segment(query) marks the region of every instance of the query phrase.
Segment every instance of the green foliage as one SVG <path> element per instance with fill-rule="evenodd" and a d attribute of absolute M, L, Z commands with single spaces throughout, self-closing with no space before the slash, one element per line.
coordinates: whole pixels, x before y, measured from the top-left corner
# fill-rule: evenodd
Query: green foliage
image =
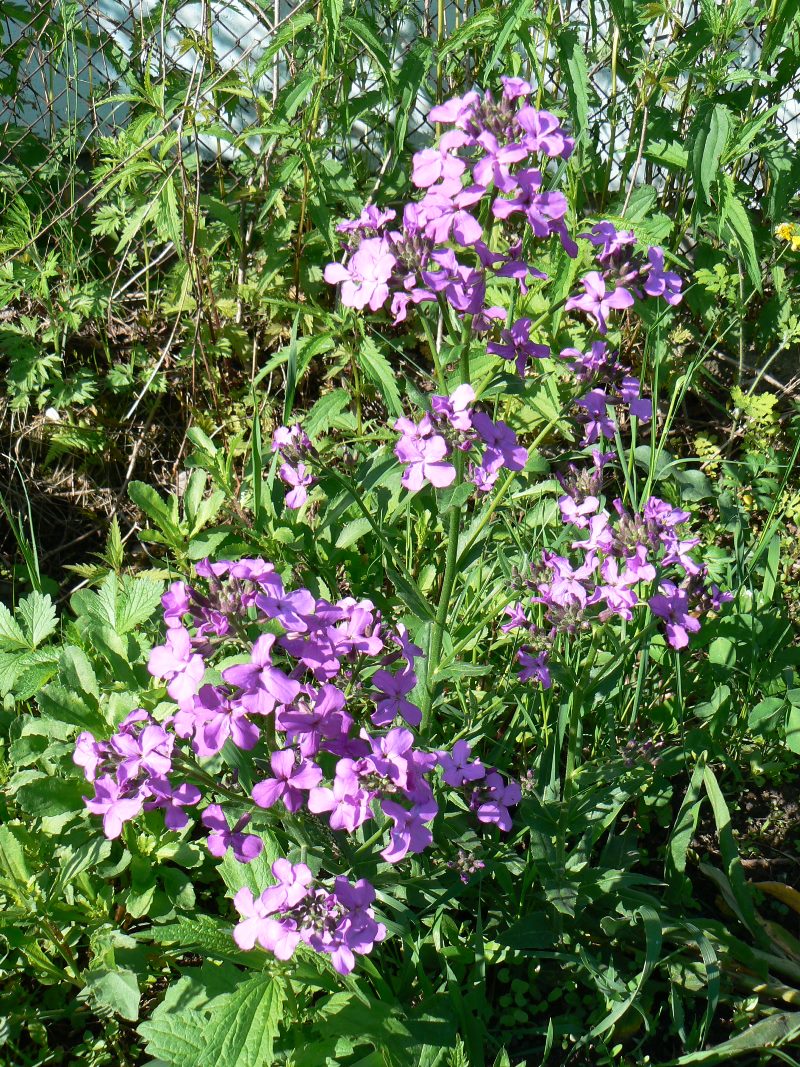
<path fill-rule="evenodd" d="M 82 131 L 70 127 L 50 146 L 28 135 L 0 171 L 0 348 L 5 408 L 29 430 L 18 441 L 47 470 L 67 461 L 115 489 L 105 549 L 72 569 L 81 585 L 58 606 L 42 588 L 35 542 L 20 538 L 34 591 L 0 604 L 0 1060 L 19 1067 L 55 1062 L 232 1067 L 350 1065 L 692 1064 L 789 1062 L 800 1032 L 799 897 L 770 874 L 796 846 L 796 826 L 783 823 L 800 753 L 800 503 L 796 475 L 800 428 L 781 365 L 800 337 L 795 244 L 774 229 L 797 218 L 798 154 L 778 119 L 781 100 L 796 88 L 799 57 L 796 3 L 703 3 L 684 25 L 670 6 L 611 2 L 606 30 L 592 5 L 587 30 L 564 5 L 490 0 L 402 43 L 416 8 L 329 0 L 297 10 L 271 38 L 253 71 L 218 71 L 202 38 L 186 35 L 183 68 L 156 75 L 134 48 L 117 101 L 128 106 L 126 125 L 76 153 Z M 553 692 L 513 687 L 513 653 L 497 622 L 542 545 L 561 551 L 554 459 L 575 449 L 566 382 L 555 360 L 544 380 L 516 381 L 461 342 L 482 395 L 533 445 L 527 470 L 484 502 L 472 503 L 462 485 L 443 493 L 403 493 L 388 424 L 429 395 L 429 338 L 333 307 L 321 270 L 338 251 L 335 223 L 373 198 L 377 171 L 392 205 L 404 199 L 420 114 L 434 99 L 508 74 L 531 78 L 538 105 L 568 116 L 578 143 L 563 175 L 577 213 L 633 228 L 641 242 L 659 242 L 691 285 L 683 305 L 611 335 L 655 396 L 656 430 L 633 447 L 618 490 L 630 507 L 652 492 L 692 512 L 712 578 L 736 594 L 731 608 L 705 618 L 691 656 L 679 661 L 656 634 L 629 629 L 622 641 L 578 632 Z M 146 668 L 165 582 L 189 577 L 197 560 L 262 555 L 317 595 L 367 598 L 429 649 L 451 515 L 463 508 L 451 621 L 430 674 L 420 668 L 419 691 L 433 691 L 438 744 L 482 737 L 486 764 L 516 761 L 525 789 L 510 838 L 483 838 L 480 868 L 463 883 L 456 864 L 478 846 L 461 811 L 437 828 L 437 874 L 416 866 L 402 882 L 370 869 L 389 936 L 380 960 L 343 979 L 303 947 L 289 965 L 235 947 L 230 899 L 238 888 L 263 889 L 275 854 L 315 862 L 332 844 L 321 823 L 258 816 L 266 852 L 250 866 L 212 858 L 193 829 L 170 833 L 155 811 L 111 842 L 99 837 L 83 806 L 87 785 L 71 756 L 81 730 L 106 738 L 138 706 L 162 720 L 174 707 Z M 318 479 L 305 512 L 287 513 L 269 442 L 274 425 L 299 418 L 315 442 Z M 534 291 L 525 307 L 554 346 L 565 338 L 562 304 L 587 262 L 550 249 L 539 264 L 552 278 L 550 306 Z M 214 782 L 236 782 L 249 766 L 230 744 L 206 767 Z M 55 221 L 48 204 L 76 173 L 92 190 Z M 20 49 L 5 52 L 4 92 L 13 93 Z M 139 457 L 156 437 L 168 453 L 144 472 Z M 739 44 L 748 35 L 758 43 L 753 65 L 741 63 Z M 262 79 L 277 65 L 287 74 L 277 94 Z M 211 167 L 200 146 L 214 140 L 226 151 Z M 157 31 L 159 10 L 142 18 L 141 38 Z M 746 805 L 767 806 L 753 835 Z M 185 91 L 196 62 L 198 108 Z M 38 34 L 54 32 L 43 12 L 31 24 Z M 85 35 L 64 8 L 62 29 Z M 136 522 L 136 556 L 122 539 Z"/>

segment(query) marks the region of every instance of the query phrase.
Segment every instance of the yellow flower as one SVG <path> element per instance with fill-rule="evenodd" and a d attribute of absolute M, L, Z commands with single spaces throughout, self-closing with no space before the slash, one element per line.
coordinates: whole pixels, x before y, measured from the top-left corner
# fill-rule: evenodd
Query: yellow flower
<path fill-rule="evenodd" d="M 775 236 L 779 239 L 785 241 L 790 242 L 793 251 L 800 249 L 800 234 L 798 234 L 796 225 L 791 223 L 781 223 L 775 230 Z"/>

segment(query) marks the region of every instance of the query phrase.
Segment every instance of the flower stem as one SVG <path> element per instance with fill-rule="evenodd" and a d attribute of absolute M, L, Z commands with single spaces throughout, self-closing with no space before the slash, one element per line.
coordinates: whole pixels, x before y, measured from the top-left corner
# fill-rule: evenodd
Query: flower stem
<path fill-rule="evenodd" d="M 445 564 L 438 605 L 429 642 L 426 684 L 426 688 L 422 703 L 422 716 L 421 731 L 423 736 L 427 736 L 434 692 L 434 680 L 441 656 L 444 633 L 447 627 L 448 614 L 457 569 L 459 537 L 461 528 L 462 505 L 453 503 L 448 512 L 447 523 Z M 463 325 L 459 363 L 459 375 L 461 384 L 468 384 L 470 380 L 469 349 L 468 341 L 470 329 L 469 321 L 466 317 Z M 464 479 L 464 454 L 457 451 L 455 462 L 457 474 L 455 486 L 460 486 Z"/>
<path fill-rule="evenodd" d="M 460 509 L 454 506 L 449 510 L 445 567 L 438 606 L 431 634 L 428 655 L 426 692 L 423 700 L 421 729 L 423 736 L 427 736 L 433 695 L 434 676 L 440 660 L 444 633 L 446 628 L 449 605 L 455 579 L 460 525 Z M 462 481 L 459 476 L 458 485 Z"/>

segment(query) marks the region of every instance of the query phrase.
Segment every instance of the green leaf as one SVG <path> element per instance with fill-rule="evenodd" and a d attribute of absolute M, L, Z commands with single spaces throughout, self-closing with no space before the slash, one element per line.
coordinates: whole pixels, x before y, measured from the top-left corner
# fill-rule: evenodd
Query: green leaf
<path fill-rule="evenodd" d="M 100 692 L 96 676 L 90 660 L 84 651 L 75 645 L 66 645 L 60 655 L 58 664 L 60 680 L 67 691 L 81 693 L 92 696 L 95 700 L 99 702 Z"/>
<path fill-rule="evenodd" d="M 57 621 L 56 610 L 49 595 L 34 592 L 21 600 L 17 608 L 17 613 L 22 622 L 29 639 L 30 647 L 35 649 L 57 629 Z"/>
<path fill-rule="evenodd" d="M 589 77 L 587 59 L 578 33 L 573 29 L 560 31 L 557 41 L 558 53 L 561 65 L 568 75 L 565 81 L 576 133 L 580 135 L 587 129 L 589 109 Z"/>
<path fill-rule="evenodd" d="M 493 8 L 486 7 L 477 12 L 469 18 L 456 30 L 449 34 L 446 42 L 438 51 L 438 57 L 440 61 L 452 55 L 464 54 L 470 44 L 474 41 L 488 41 L 493 39 L 497 25 L 497 17 Z"/>
<path fill-rule="evenodd" d="M 178 525 L 177 499 L 171 495 L 168 500 L 164 500 L 155 489 L 145 483 L 138 481 L 132 481 L 128 487 L 128 494 L 131 500 L 165 533 L 176 538 L 181 538 L 181 532 Z"/>
<path fill-rule="evenodd" d="M 372 532 L 372 524 L 367 518 L 359 518 L 348 522 L 345 524 L 336 540 L 336 547 L 343 549 L 348 548 L 365 536 Z"/>
<path fill-rule="evenodd" d="M 151 618 L 159 606 L 163 588 L 163 582 L 150 579 L 125 575 L 122 580 L 122 588 L 116 614 L 116 629 L 119 634 L 125 634 Z"/>
<path fill-rule="evenodd" d="M 508 42 L 512 35 L 517 34 L 525 20 L 531 16 L 534 5 L 534 0 L 515 0 L 510 4 L 501 6 L 498 10 L 503 12 L 501 25 L 493 37 L 494 43 L 494 48 L 484 68 L 484 77 L 492 72 L 499 59 L 506 54 Z"/>
<path fill-rule="evenodd" d="M 350 395 L 345 389 L 336 389 L 320 396 L 304 419 L 304 427 L 307 433 L 312 437 L 328 432 L 337 422 L 337 418 L 350 403 Z"/>
<path fill-rule="evenodd" d="M 432 50 L 432 44 L 425 37 L 416 41 L 404 59 L 397 77 L 397 109 L 394 126 L 394 155 L 395 161 L 402 159 L 410 118 L 417 104 L 418 96 L 424 80 L 430 69 Z"/>
<path fill-rule="evenodd" d="M 204 1057 L 207 1047 L 206 1037 L 207 1017 L 199 1011 L 184 1010 L 178 1012 L 158 1013 L 138 1027 L 138 1032 L 146 1042 L 146 1050 L 149 1055 L 156 1057 L 173 1067 L 187 1067 L 191 1064 L 199 1066 L 205 1062 Z"/>
<path fill-rule="evenodd" d="M 10 826 L 0 826 L 0 870 L 19 888 L 25 888 L 33 875 L 33 871 L 24 851 L 23 842 L 24 838 L 21 831 Z"/>
<path fill-rule="evenodd" d="M 684 874 L 686 867 L 686 858 L 689 845 L 696 830 L 702 801 L 701 787 L 703 783 L 706 757 L 704 752 L 696 764 L 688 787 L 671 832 L 668 845 L 667 868 L 666 880 L 671 883 L 674 873 Z"/>
<path fill-rule="evenodd" d="M 403 412 L 401 397 L 397 386 L 395 373 L 385 357 L 371 338 L 365 337 L 360 344 L 356 354 L 357 363 L 378 389 L 382 395 L 391 414 L 401 418 Z"/>
<path fill-rule="evenodd" d="M 366 17 L 345 16 L 342 20 L 342 27 L 347 29 L 361 44 L 373 60 L 381 73 L 387 90 L 393 92 L 394 76 L 390 57 L 373 22 Z"/>
<path fill-rule="evenodd" d="M 16 795 L 16 800 L 22 810 L 35 818 L 58 816 L 68 813 L 82 811 L 84 807 L 82 795 L 87 792 L 86 782 L 73 779 L 63 779 L 50 776 L 45 776 L 18 788 Z"/>
<path fill-rule="evenodd" d="M 139 1014 L 140 993 L 135 972 L 123 967 L 86 972 L 85 979 L 87 992 L 97 1003 L 112 1010 L 126 1020 L 137 1021 Z"/>
<path fill-rule="evenodd" d="M 191 985 L 187 990 L 185 978 L 176 983 L 176 993 L 183 992 L 177 999 L 168 991 L 163 1010 L 160 1006 L 150 1019 L 139 1026 L 138 1031 L 145 1040 L 148 1053 L 175 1067 L 254 1067 L 268 1067 L 274 1062 L 273 1045 L 283 1013 L 284 992 L 282 982 L 263 973 L 239 983 L 231 992 L 220 994 L 216 982 L 210 999 L 201 995 L 191 996 Z M 190 1008 L 184 1007 L 188 991 Z M 203 1011 L 194 1006 L 198 1001 Z"/>
<path fill-rule="evenodd" d="M 38 696 L 38 705 L 42 713 L 60 721 L 100 734 L 107 730 L 107 724 L 99 711 L 88 702 L 79 692 L 54 682 L 47 685 Z"/>
<path fill-rule="evenodd" d="M 11 651 L 30 649 L 30 644 L 22 630 L 6 606 L 0 602 L 0 649 Z"/>
<path fill-rule="evenodd" d="M 274 884 L 275 880 L 271 872 L 272 863 L 281 853 L 274 838 L 264 829 L 259 827 L 258 834 L 264 842 L 265 847 L 257 858 L 246 864 L 242 864 L 234 858 L 232 850 L 228 850 L 217 866 L 218 871 L 229 891 L 231 898 L 240 888 L 249 887 L 256 897 L 269 885 Z M 252 826 L 248 832 L 253 832 Z"/>
<path fill-rule="evenodd" d="M 204 1067 L 262 1067 L 273 1062 L 273 1045 L 283 1013 L 284 993 L 282 983 L 276 978 L 263 975 L 258 975 L 240 985 L 231 995 L 220 1002 L 205 1030 L 206 1050 L 201 1062 Z"/>
<path fill-rule="evenodd" d="M 760 943 L 764 941 L 764 937 L 758 922 L 741 861 L 733 834 L 729 810 L 712 769 L 707 765 L 704 770 L 704 784 L 711 803 L 716 826 L 721 854 L 729 887 L 741 920 Z"/>
<path fill-rule="evenodd" d="M 731 116 L 728 108 L 721 104 L 716 104 L 712 107 L 700 109 L 695 122 L 694 134 L 691 143 L 692 170 L 696 193 L 702 191 L 705 203 L 711 205 L 712 185 L 719 177 L 720 161 L 727 145 L 731 129 Z"/>
<path fill-rule="evenodd" d="M 771 1051 L 784 1044 L 790 1048 L 800 1034 L 800 1012 L 782 1012 L 760 1020 L 743 1032 L 713 1048 L 702 1051 L 689 1053 L 662 1065 L 662 1067 L 690 1067 L 701 1064 L 709 1066 L 728 1064 L 732 1058 L 762 1052 L 769 1058 L 765 1061 L 759 1057 L 759 1062 L 777 1062 Z"/>
<path fill-rule="evenodd" d="M 760 267 L 756 251 L 753 231 L 746 208 L 736 194 L 731 180 L 727 178 L 722 187 L 720 226 L 721 232 L 726 233 L 729 240 L 732 240 L 745 264 L 749 278 L 758 292 L 762 290 Z"/>

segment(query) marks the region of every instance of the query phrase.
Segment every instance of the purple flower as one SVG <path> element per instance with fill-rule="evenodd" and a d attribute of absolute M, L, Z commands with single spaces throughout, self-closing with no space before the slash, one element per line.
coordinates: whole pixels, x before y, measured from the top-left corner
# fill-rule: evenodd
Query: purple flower
<path fill-rule="evenodd" d="M 170 627 L 167 632 L 165 645 L 157 646 L 152 649 L 149 657 L 148 668 L 149 673 L 158 678 L 163 678 L 168 681 L 167 692 L 180 706 L 190 703 L 198 690 L 205 671 L 205 664 L 202 656 L 194 652 L 191 638 L 187 630 L 182 627 Z"/>
<path fill-rule="evenodd" d="M 177 581 L 170 584 L 168 590 L 161 598 L 164 619 L 167 627 L 182 627 L 183 617 L 191 612 L 190 589 L 183 581 Z"/>
<path fill-rule="evenodd" d="M 464 144 L 466 139 L 461 131 L 450 131 L 443 135 L 437 148 L 424 149 L 415 153 L 412 158 L 412 182 L 419 188 L 427 188 L 440 181 L 457 181 L 460 187 L 460 179 L 466 168 L 466 163 L 451 152 Z"/>
<path fill-rule="evenodd" d="M 465 740 L 456 741 L 449 755 L 445 750 L 437 752 L 438 762 L 442 769 L 442 778 L 445 783 L 455 788 L 460 788 L 469 783 L 483 778 L 487 771 L 479 759 L 470 763 L 471 748 Z"/>
<path fill-rule="evenodd" d="M 308 497 L 307 488 L 316 482 L 314 478 L 308 471 L 304 463 L 300 462 L 294 467 L 287 463 L 282 464 L 278 472 L 282 481 L 293 488 L 285 496 L 285 506 L 292 510 L 297 510 L 305 503 Z"/>
<path fill-rule="evenodd" d="M 223 679 L 230 684 L 242 689 L 241 703 L 251 713 L 267 714 L 273 710 L 276 704 L 290 703 L 300 692 L 300 684 L 280 670 L 272 666 L 271 651 L 276 639 L 273 634 L 264 634 L 257 639 L 253 646 L 250 663 L 232 666 L 222 672 Z"/>
<path fill-rule="evenodd" d="M 537 110 L 529 105 L 517 111 L 516 122 L 524 132 L 523 143 L 528 152 L 536 153 L 541 152 L 552 158 L 556 157 L 569 158 L 574 148 L 574 140 L 566 135 L 557 117 L 550 112 Z"/>
<path fill-rule="evenodd" d="M 513 100 L 527 96 L 533 91 L 530 82 L 518 77 L 505 76 L 501 76 L 500 80 L 503 87 L 503 97 L 509 100 Z"/>
<path fill-rule="evenodd" d="M 210 685 L 204 685 L 195 699 L 194 708 L 202 728 L 196 732 L 195 752 L 202 757 L 211 756 L 220 751 L 229 737 L 239 749 L 249 750 L 255 747 L 260 735 L 258 728 L 247 718 L 247 709 L 231 700 L 225 692 Z"/>
<path fill-rule="evenodd" d="M 609 557 L 604 560 L 600 568 L 601 581 L 587 603 L 592 604 L 605 600 L 607 607 L 600 616 L 603 621 L 614 614 L 629 621 L 633 617 L 632 610 L 639 601 L 633 589 L 647 572 L 651 575 L 651 579 L 655 577 L 655 568 L 642 566 L 620 568 L 617 558 Z"/>
<path fill-rule="evenodd" d="M 631 376 L 624 376 L 619 388 L 619 395 L 621 400 L 629 405 L 630 413 L 644 423 L 648 422 L 652 417 L 652 402 L 648 399 L 641 398 L 640 394 L 641 386 L 639 379 Z"/>
<path fill-rule="evenodd" d="M 566 301 L 565 310 L 571 310 L 576 308 L 585 312 L 596 319 L 599 331 L 604 335 L 607 331 L 607 325 L 606 318 L 610 310 L 629 308 L 634 302 L 633 296 L 625 288 L 616 288 L 607 292 L 605 280 L 599 272 L 590 272 L 580 280 L 585 292 L 579 296 L 572 296 Z"/>
<path fill-rule="evenodd" d="M 504 609 L 504 614 L 509 615 L 509 621 L 500 627 L 501 632 L 506 633 L 518 628 L 527 629 L 529 625 L 523 606 L 520 601 L 512 605 L 507 605 Z"/>
<path fill-rule="evenodd" d="M 347 265 L 332 263 L 327 265 L 324 272 L 325 281 L 331 284 L 342 284 L 341 294 L 342 304 L 362 310 L 366 305 L 373 311 L 379 310 L 389 297 L 388 281 L 398 263 L 385 236 L 363 239 Z"/>
<path fill-rule="evenodd" d="M 425 436 L 419 430 L 425 424 L 430 427 L 430 420 L 425 417 L 420 424 L 420 428 L 414 427 L 415 433 L 409 433 L 404 426 L 409 420 L 399 419 L 395 422 L 395 429 L 400 430 L 403 435 L 393 450 L 399 461 L 407 465 L 401 479 L 401 484 L 410 491 L 417 491 L 422 488 L 426 481 L 438 489 L 451 485 L 456 476 L 456 468 L 451 464 L 444 461 L 449 451 L 447 443 L 443 437 L 432 433 L 432 427 Z"/>
<path fill-rule="evenodd" d="M 568 494 L 559 498 L 558 502 L 563 522 L 573 525 L 579 528 L 589 528 L 589 518 L 596 513 L 599 507 L 599 499 L 595 496 L 589 495 L 579 502 Z"/>
<path fill-rule="evenodd" d="M 499 773 L 491 770 L 472 795 L 470 807 L 475 811 L 479 822 L 496 824 L 500 830 L 507 832 L 511 830 L 512 822 L 508 808 L 519 803 L 521 796 L 520 786 L 515 782 L 505 783 Z"/>
<path fill-rule="evenodd" d="M 282 591 L 256 595 L 255 604 L 270 618 L 276 621 L 288 632 L 300 633 L 305 632 L 310 628 L 306 619 L 314 614 L 316 603 L 312 594 L 306 589 L 301 588 L 287 593 Z"/>
<path fill-rule="evenodd" d="M 346 736 L 353 721 L 344 711 L 345 695 L 333 685 L 323 684 L 313 698 L 313 704 L 310 705 L 301 699 L 295 707 L 285 708 L 280 714 L 279 728 L 286 732 L 287 741 L 297 744 L 301 756 L 308 757 L 315 756 L 326 739 L 338 739 Z"/>
<path fill-rule="evenodd" d="M 481 412 L 475 412 L 472 418 L 473 426 L 486 446 L 482 465 L 490 472 L 502 467 L 514 471 L 521 471 L 527 462 L 528 454 L 525 448 L 518 445 L 516 435 L 503 421 L 494 423 L 489 416 Z"/>
<path fill-rule="evenodd" d="M 487 352 L 497 355 L 506 360 L 515 360 L 516 368 L 520 376 L 524 377 L 528 358 L 540 359 L 547 358 L 551 352 L 549 346 L 530 341 L 530 332 L 531 320 L 527 318 L 522 318 L 513 323 L 509 329 L 502 329 L 500 336 L 500 342 L 490 342 L 487 346 Z"/>
<path fill-rule="evenodd" d="M 595 247 L 601 249 L 596 254 L 599 263 L 605 263 L 614 256 L 627 255 L 630 247 L 636 244 L 636 237 L 633 231 L 618 231 L 610 221 L 603 221 L 594 225 L 588 233 L 582 233 L 578 236 L 591 242 Z"/>
<path fill-rule="evenodd" d="M 127 730 L 121 730 L 110 739 L 110 747 L 118 761 L 117 778 L 122 786 L 141 777 L 164 776 L 171 770 L 174 738 L 166 733 L 160 725 L 150 723 L 137 733 Z"/>
<path fill-rule="evenodd" d="M 523 669 L 518 676 L 522 682 L 534 680 L 540 683 L 543 689 L 549 689 L 551 685 L 551 675 L 547 665 L 548 655 L 546 650 L 534 656 L 531 655 L 523 649 L 519 650 L 517 658 Z"/>
<path fill-rule="evenodd" d="M 594 443 L 601 437 L 613 439 L 616 427 L 614 420 L 607 412 L 611 402 L 606 393 L 600 389 L 594 389 L 575 401 L 576 406 L 582 408 L 586 411 L 586 416 L 581 416 L 581 420 L 584 424 L 585 433 L 582 444 L 586 445 Z"/>
<path fill-rule="evenodd" d="M 456 388 L 450 397 L 434 395 L 431 399 L 431 408 L 439 418 L 448 422 L 454 429 L 465 432 L 471 430 L 471 413 L 470 409 L 475 399 L 474 389 L 468 384 L 462 384 Z"/>
<path fill-rule="evenodd" d="M 454 196 L 436 189 L 429 189 L 425 197 L 418 205 L 425 221 L 424 228 L 425 235 L 438 244 L 442 244 L 451 238 L 459 244 L 465 247 L 473 246 L 481 237 L 483 232 L 480 223 L 465 208 L 465 200 L 471 198 L 462 194 Z"/>
<path fill-rule="evenodd" d="M 252 793 L 253 800 L 261 808 L 271 808 L 280 798 L 288 812 L 297 812 L 304 802 L 304 793 L 317 786 L 322 778 L 322 770 L 313 762 L 302 759 L 297 763 L 294 749 L 287 749 L 271 753 L 270 761 L 274 777 L 263 780 L 254 787 Z"/>
<path fill-rule="evenodd" d="M 648 295 L 655 297 L 662 297 L 669 305 L 676 305 L 683 299 L 680 292 L 683 283 L 679 275 L 670 271 L 664 271 L 664 254 L 662 249 L 658 247 L 650 247 L 648 253 L 649 269 L 645 277 L 643 288 Z"/>
<path fill-rule="evenodd" d="M 479 94 L 473 90 L 461 97 L 455 97 L 444 103 L 431 108 L 427 117 L 430 123 L 454 124 L 462 130 L 470 120 L 480 100 Z"/>
<path fill-rule="evenodd" d="M 165 809 L 165 827 L 170 830 L 180 830 L 188 824 L 188 816 L 182 808 L 195 805 L 201 800 L 201 791 L 195 786 L 186 782 L 174 788 L 166 778 L 151 778 L 148 782 L 148 788 L 153 799 L 144 804 L 144 810 Z"/>
<path fill-rule="evenodd" d="M 76 740 L 75 747 L 72 758 L 76 765 L 82 767 L 86 778 L 89 782 L 94 782 L 98 776 L 98 772 L 106 765 L 110 752 L 109 745 L 105 742 L 98 742 L 90 732 L 84 730 Z"/>
<path fill-rule="evenodd" d="M 308 801 L 308 809 L 315 814 L 330 812 L 330 825 L 332 829 L 346 829 L 350 834 L 371 817 L 370 804 L 372 794 L 362 787 L 352 759 L 346 757 L 338 761 L 332 788 L 316 787 L 311 789 Z"/>
<path fill-rule="evenodd" d="M 387 862 L 394 863 L 399 862 L 410 852 L 417 853 L 423 851 L 433 840 L 431 831 L 423 824 L 432 821 L 438 811 L 438 805 L 432 800 L 426 803 L 416 804 L 408 810 L 393 801 L 385 800 L 381 802 L 382 811 L 395 823 L 390 833 L 390 844 L 381 851 L 381 855 Z"/>
<path fill-rule="evenodd" d="M 412 670 L 406 669 L 395 674 L 382 670 L 376 671 L 371 680 L 378 691 L 376 711 L 371 715 L 371 720 L 375 726 L 384 726 L 390 724 L 398 714 L 412 727 L 419 726 L 422 716 L 419 708 L 405 699 L 406 695 L 412 691 L 417 682 L 417 676 Z"/>
<path fill-rule="evenodd" d="M 509 166 L 528 157 L 529 150 L 521 144 L 500 145 L 495 135 L 488 131 L 483 131 L 477 138 L 478 143 L 485 153 L 473 168 L 473 178 L 475 183 L 485 188 L 492 184 L 505 193 L 516 189 L 516 180 L 510 175 Z"/>
<path fill-rule="evenodd" d="M 128 787 L 122 785 L 109 775 L 104 775 L 95 781 L 95 796 L 91 798 L 83 797 L 86 807 L 91 813 L 103 816 L 103 828 L 105 836 L 112 840 L 120 836 L 123 824 L 139 815 L 142 811 L 147 794 L 138 789 L 134 794 Z"/>
<path fill-rule="evenodd" d="M 243 833 L 243 829 L 251 819 L 249 814 L 242 816 L 231 830 L 221 806 L 216 804 L 207 806 L 201 816 L 201 821 L 205 827 L 211 831 L 207 840 L 207 846 L 211 855 L 221 859 L 231 847 L 236 860 L 241 863 L 248 863 L 259 856 L 263 849 L 263 840 L 256 835 Z"/>
<path fill-rule="evenodd" d="M 679 650 L 688 646 L 690 633 L 697 633 L 701 628 L 699 620 L 689 614 L 689 599 L 686 591 L 677 588 L 673 582 L 663 581 L 660 587 L 661 592 L 650 597 L 648 603 L 654 614 L 666 620 L 665 627 L 668 642 L 673 649 Z"/>

